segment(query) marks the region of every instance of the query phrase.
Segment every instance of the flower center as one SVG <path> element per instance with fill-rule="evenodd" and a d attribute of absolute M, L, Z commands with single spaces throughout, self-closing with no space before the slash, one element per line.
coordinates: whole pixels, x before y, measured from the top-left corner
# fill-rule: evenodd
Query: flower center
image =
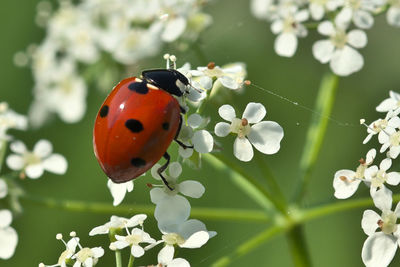
<path fill-rule="evenodd" d="M 26 165 L 30 165 L 39 164 L 41 161 L 40 157 L 39 157 L 35 154 L 32 152 L 28 152 L 24 153 L 23 157 L 26 164 Z"/>
<path fill-rule="evenodd" d="M 376 188 L 379 188 L 385 183 L 386 179 L 386 172 L 382 170 L 380 170 L 372 177 L 371 181 L 371 185 Z"/>
<path fill-rule="evenodd" d="M 90 248 L 84 248 L 80 250 L 76 255 L 78 261 L 83 263 L 84 262 L 90 257 L 93 257 L 94 255 Z"/>
<path fill-rule="evenodd" d="M 400 132 L 397 132 L 393 133 L 390 137 L 390 144 L 393 146 L 399 146 L 400 144 Z"/>
<path fill-rule="evenodd" d="M 388 123 L 388 121 L 384 119 L 379 119 L 377 122 L 373 123 L 372 127 L 372 131 L 373 130 L 377 133 L 378 133 L 382 130 L 383 130 L 387 127 Z"/>
<path fill-rule="evenodd" d="M 297 27 L 297 23 L 294 19 L 293 16 L 287 16 L 284 21 L 283 30 L 283 32 L 293 32 Z"/>
<path fill-rule="evenodd" d="M 245 118 L 242 119 L 234 118 L 230 126 L 231 132 L 238 134 L 239 139 L 240 138 L 243 138 L 249 134 L 251 130 L 251 128 L 249 124 L 247 119 Z"/>
<path fill-rule="evenodd" d="M 184 243 L 185 241 L 183 237 L 178 234 L 174 233 L 169 233 L 164 235 L 163 234 L 162 238 L 166 244 L 170 245 L 174 245 L 176 244 L 180 245 Z"/>
<path fill-rule="evenodd" d="M 367 165 L 364 159 L 360 159 L 360 165 L 357 167 L 355 175 L 355 178 L 359 179 L 363 179 L 364 177 L 365 170 L 367 169 L 368 165 L 368 163 Z"/>
<path fill-rule="evenodd" d="M 134 245 L 138 245 L 139 243 L 143 241 L 142 236 L 140 235 L 134 234 L 136 235 L 130 235 L 126 236 L 125 240 L 130 244 Z"/>
<path fill-rule="evenodd" d="M 382 215 L 382 220 L 379 220 L 378 223 L 379 226 L 385 234 L 390 234 L 396 231 L 397 230 L 397 226 L 396 224 L 397 218 L 396 214 L 392 211 L 384 211 Z"/>
<path fill-rule="evenodd" d="M 340 49 L 344 47 L 346 44 L 348 39 L 345 31 L 340 29 L 337 29 L 335 33 L 335 34 L 332 35 L 330 39 L 331 39 L 331 41 L 336 47 Z"/>

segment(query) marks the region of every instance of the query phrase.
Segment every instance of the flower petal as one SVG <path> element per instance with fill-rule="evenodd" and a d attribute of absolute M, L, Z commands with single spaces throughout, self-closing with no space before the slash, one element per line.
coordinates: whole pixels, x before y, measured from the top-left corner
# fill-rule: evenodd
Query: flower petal
<path fill-rule="evenodd" d="M 335 173 L 335 174 L 333 182 L 333 186 L 335 190 L 334 194 L 336 198 L 341 199 L 346 199 L 353 195 L 356 191 L 361 181 L 360 179 L 354 179 L 355 173 L 354 171 L 348 170 L 340 170 Z"/>
<path fill-rule="evenodd" d="M 116 184 L 118 183 L 113 183 L 111 179 L 109 179 L 107 183 L 107 185 L 109 189 L 114 200 L 113 201 L 113 205 L 116 206 L 120 204 L 123 200 L 128 190 L 129 193 L 130 192 L 132 191 L 134 186 L 133 181 L 129 181 L 124 183 Z"/>
<path fill-rule="evenodd" d="M 155 217 L 161 230 L 165 226 L 176 224 L 186 221 L 190 214 L 191 206 L 187 199 L 180 195 L 176 195 L 172 197 L 170 196 L 163 198 L 163 200 L 157 203 L 154 213 L 154 217 Z"/>
<path fill-rule="evenodd" d="M 175 258 L 177 259 L 173 259 L 168 265 L 168 267 L 190 267 L 190 265 L 188 261 L 182 258 Z"/>
<path fill-rule="evenodd" d="M 235 140 L 234 145 L 234 152 L 235 157 L 242 161 L 248 162 L 249 161 L 253 158 L 253 149 L 251 145 L 251 144 L 247 138 L 241 138 L 237 137 Z"/>
<path fill-rule="evenodd" d="M 36 179 L 43 175 L 44 169 L 42 164 L 32 164 L 34 165 L 29 165 L 25 168 L 25 172 L 28 177 L 32 179 Z"/>
<path fill-rule="evenodd" d="M 391 210 L 392 206 L 392 193 L 388 188 L 384 187 L 381 188 L 381 189 L 375 192 L 372 196 L 375 206 L 381 210 L 382 211 Z"/>
<path fill-rule="evenodd" d="M 185 248 L 198 248 L 204 245 L 209 239 L 209 235 L 207 231 L 199 231 L 190 236 L 180 247 Z"/>
<path fill-rule="evenodd" d="M 213 137 L 212 136 L 208 131 L 204 130 L 200 130 L 195 132 L 192 138 L 192 140 L 194 147 L 195 150 L 200 153 L 208 153 L 212 151 L 214 143 Z"/>
<path fill-rule="evenodd" d="M 364 211 L 362 220 L 361 224 L 362 228 L 367 235 L 369 236 L 375 233 L 376 229 L 379 227 L 378 222 L 381 218 L 375 211 L 371 210 L 368 210 Z"/>
<path fill-rule="evenodd" d="M 278 123 L 271 121 L 263 121 L 256 124 L 251 127 L 251 130 L 248 136 L 249 141 L 253 144 L 256 149 L 265 154 L 274 154 L 278 152 L 280 148 L 280 143 L 284 135 L 283 129 Z"/>
<path fill-rule="evenodd" d="M 219 78 L 218 77 L 218 81 L 220 81 L 223 86 L 227 88 L 235 90 L 239 88 L 239 85 L 237 81 L 233 78 L 229 76 L 223 76 Z"/>
<path fill-rule="evenodd" d="M 220 122 L 215 125 L 215 129 L 214 130 L 216 135 L 220 137 L 224 137 L 228 135 L 231 131 L 230 130 L 230 124 L 229 124 L 225 122 Z"/>
<path fill-rule="evenodd" d="M 236 114 L 234 109 L 231 105 L 225 104 L 220 107 L 218 111 L 219 114 L 224 120 L 229 121 L 230 121 L 231 123 L 232 119 L 236 117 Z"/>
<path fill-rule="evenodd" d="M 161 36 L 162 40 L 166 42 L 171 42 L 176 40 L 184 31 L 186 27 L 186 20 L 182 17 L 177 17 L 168 21 L 164 30 L 164 31 Z"/>
<path fill-rule="evenodd" d="M 335 33 L 335 29 L 332 22 L 330 21 L 324 21 L 319 24 L 317 29 L 319 33 L 326 36 L 330 36 Z"/>
<path fill-rule="evenodd" d="M 199 198 L 204 194 L 205 190 L 204 186 L 199 182 L 198 181 L 186 180 L 188 181 L 183 181 L 183 182 L 179 184 L 179 190 L 183 195 L 194 198 Z"/>
<path fill-rule="evenodd" d="M 343 76 L 347 76 L 355 72 L 359 71 L 363 67 L 364 63 L 363 57 L 361 55 L 358 51 L 346 45 L 343 49 L 339 49 L 335 51 L 330 62 L 330 66 L 333 72 L 338 75 Z"/>
<path fill-rule="evenodd" d="M 357 29 L 349 32 L 347 36 L 349 44 L 356 48 L 362 48 L 366 46 L 367 42 L 367 36 L 365 32 L 361 30 L 357 30 Z"/>
<path fill-rule="evenodd" d="M 25 163 L 25 161 L 23 157 L 19 155 L 15 154 L 12 154 L 7 157 L 6 162 L 8 167 L 13 170 L 20 170 L 24 167 Z"/>
<path fill-rule="evenodd" d="M 163 265 L 167 265 L 173 260 L 174 252 L 174 246 L 170 245 L 165 245 L 165 247 L 161 249 L 159 253 L 158 254 L 158 263 L 162 264 Z"/>
<path fill-rule="evenodd" d="M 182 167 L 180 163 L 178 162 L 173 162 L 169 165 L 168 170 L 169 174 L 171 177 L 176 179 L 177 178 L 181 175 L 182 171 Z"/>
<path fill-rule="evenodd" d="M 143 248 L 141 246 L 137 245 L 132 245 L 131 249 L 131 253 L 133 256 L 137 258 L 143 256 L 145 252 Z"/>
<path fill-rule="evenodd" d="M 16 231 L 11 227 L 5 227 L 7 228 L 0 229 L 0 258 L 6 260 L 12 257 L 15 251 L 18 241 L 18 236 Z"/>
<path fill-rule="evenodd" d="M 4 198 L 7 195 L 8 191 L 8 187 L 6 182 L 2 179 L 0 179 L 0 198 Z"/>
<path fill-rule="evenodd" d="M 59 154 L 52 154 L 50 157 L 46 158 L 43 162 L 43 166 L 45 170 L 51 172 L 62 175 L 63 173 L 64 175 L 67 170 L 67 168 L 68 164 L 64 156 L 63 156 Z"/>
<path fill-rule="evenodd" d="M 312 50 L 314 57 L 322 63 L 326 63 L 330 61 L 333 55 L 334 50 L 335 48 L 333 44 L 330 40 L 321 40 L 316 42 L 315 42 L 312 48 Z"/>
<path fill-rule="evenodd" d="M 4 228 L 7 227 L 11 224 L 12 220 L 12 215 L 11 211 L 7 210 L 8 209 L 3 209 L 1 210 L 0 211 L 0 228 Z"/>
<path fill-rule="evenodd" d="M 275 40 L 274 47 L 277 54 L 284 57 L 292 57 L 296 51 L 297 47 L 297 38 L 295 34 L 293 33 L 280 33 Z"/>
<path fill-rule="evenodd" d="M 355 25 L 360 28 L 365 29 L 369 29 L 373 26 L 374 20 L 373 16 L 368 12 L 360 9 L 356 11 L 355 10 L 353 20 Z"/>
<path fill-rule="evenodd" d="M 202 124 L 203 120 L 203 119 L 199 114 L 195 113 L 191 115 L 188 118 L 187 122 L 189 126 L 193 128 L 197 128 Z"/>
<path fill-rule="evenodd" d="M 392 6 L 391 6 L 388 11 L 387 14 L 387 20 L 388 24 L 396 27 L 400 27 L 400 7 Z"/>
<path fill-rule="evenodd" d="M 22 154 L 26 152 L 27 150 L 27 149 L 24 143 L 23 142 L 18 140 L 19 141 L 15 141 L 10 144 L 10 150 L 14 152 L 15 153 Z"/>
<path fill-rule="evenodd" d="M 397 185 L 400 183 L 400 173 L 396 172 L 389 172 L 391 173 L 387 173 L 387 178 L 386 176 L 387 180 L 386 181 L 388 184 L 396 186 Z"/>
<path fill-rule="evenodd" d="M 163 188 L 153 188 L 150 190 L 150 194 L 151 200 L 154 204 L 161 202 L 166 195 L 166 194 Z"/>
<path fill-rule="evenodd" d="M 249 103 L 248 103 L 244 111 L 242 118 L 246 118 L 247 119 L 249 123 L 257 123 L 261 121 L 265 116 L 266 114 L 266 110 L 264 106 L 262 104 L 258 103 L 251 102 Z"/>
<path fill-rule="evenodd" d="M 388 266 L 392 260 L 396 252 L 397 248 L 397 241 L 395 237 L 391 235 L 387 235 L 382 232 L 378 232 L 368 237 L 364 243 L 362 250 L 362 259 L 364 263 L 367 267 L 384 266 Z"/>
<path fill-rule="evenodd" d="M 51 154 L 51 153 L 53 149 L 52 145 L 49 140 L 41 139 L 35 145 L 33 150 L 34 154 L 42 158 L 46 157 Z"/>

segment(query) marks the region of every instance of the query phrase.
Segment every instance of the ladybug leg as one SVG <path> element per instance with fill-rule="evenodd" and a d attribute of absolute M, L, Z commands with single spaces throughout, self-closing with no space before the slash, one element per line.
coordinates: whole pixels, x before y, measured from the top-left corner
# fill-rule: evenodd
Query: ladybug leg
<path fill-rule="evenodd" d="M 194 147 L 193 145 L 189 146 L 185 144 L 177 139 L 178 137 L 182 126 L 183 120 L 182 116 L 180 116 L 180 121 L 177 133 L 174 139 L 175 142 L 180 146 L 185 149 L 189 148 L 193 148 Z M 182 107 L 181 108 L 182 110 Z"/>
<path fill-rule="evenodd" d="M 164 172 L 168 166 L 170 162 L 170 156 L 166 151 L 165 154 L 163 156 L 167 161 L 166 163 L 159 168 L 158 167 L 157 172 L 161 178 L 164 184 L 172 191 L 173 191 L 173 188 L 169 185 L 167 180 L 166 179 L 163 175 L 162 172 Z"/>

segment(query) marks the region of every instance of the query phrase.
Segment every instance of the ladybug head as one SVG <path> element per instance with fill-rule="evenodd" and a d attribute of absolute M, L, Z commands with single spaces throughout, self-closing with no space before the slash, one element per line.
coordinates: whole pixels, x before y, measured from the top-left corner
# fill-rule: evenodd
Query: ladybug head
<path fill-rule="evenodd" d="M 182 96 L 186 86 L 189 85 L 189 81 L 183 74 L 178 71 L 174 69 L 157 69 L 153 70 L 142 71 L 142 75 L 145 81 L 163 90 L 164 90 L 173 95 Z"/>

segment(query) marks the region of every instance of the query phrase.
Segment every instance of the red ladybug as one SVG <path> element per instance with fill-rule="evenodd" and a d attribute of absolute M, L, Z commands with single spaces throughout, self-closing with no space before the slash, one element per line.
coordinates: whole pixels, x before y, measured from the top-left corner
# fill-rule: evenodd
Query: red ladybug
<path fill-rule="evenodd" d="M 142 72 L 142 79 L 133 77 L 122 80 L 112 91 L 101 106 L 95 121 L 93 136 L 94 152 L 101 167 L 108 177 L 115 183 L 123 183 L 138 177 L 149 169 L 163 157 L 168 161 L 159 168 L 158 172 L 166 185 L 171 189 L 161 173 L 166 169 L 171 158 L 166 151 L 173 140 L 185 148 L 189 147 L 177 140 L 182 121 L 181 112 L 185 112 L 174 96 L 181 97 L 189 83 L 188 79 L 175 69 L 156 69 Z"/>

